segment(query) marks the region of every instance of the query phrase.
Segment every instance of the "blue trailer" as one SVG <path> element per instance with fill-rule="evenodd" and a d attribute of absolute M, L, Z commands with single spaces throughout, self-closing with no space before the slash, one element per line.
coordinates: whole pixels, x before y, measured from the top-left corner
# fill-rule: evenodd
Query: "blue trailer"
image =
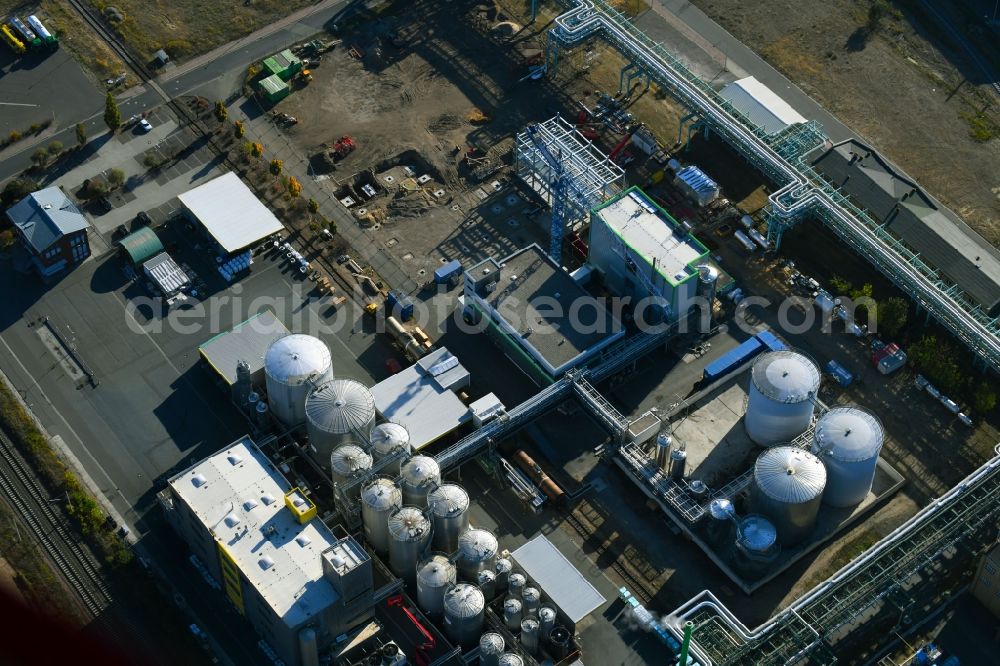
<path fill-rule="evenodd" d="M 459 260 L 453 260 L 436 269 L 434 273 L 434 282 L 437 284 L 443 284 L 448 282 L 462 272 L 462 266 Z"/>
<path fill-rule="evenodd" d="M 413 303 L 407 296 L 394 292 L 389 292 L 386 299 L 386 308 L 388 313 L 403 322 L 409 321 L 413 317 L 414 307 Z"/>
<path fill-rule="evenodd" d="M 758 340 L 766 346 L 768 351 L 780 351 L 788 349 L 787 345 L 778 338 L 775 334 L 770 331 L 762 331 L 755 336 Z"/>
<path fill-rule="evenodd" d="M 731 372 L 765 350 L 765 346 L 756 335 L 747 340 L 711 363 L 704 369 L 703 380 L 708 381 L 714 381 Z"/>
<path fill-rule="evenodd" d="M 830 360 L 826 365 L 824 369 L 826 373 L 832 375 L 839 385 L 846 388 L 853 383 L 853 374 L 843 366 L 834 360 Z"/>

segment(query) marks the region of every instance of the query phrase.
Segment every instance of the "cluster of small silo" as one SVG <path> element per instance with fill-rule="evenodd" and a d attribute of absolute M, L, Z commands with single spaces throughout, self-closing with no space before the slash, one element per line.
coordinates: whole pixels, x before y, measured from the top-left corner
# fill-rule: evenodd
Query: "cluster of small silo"
<path fill-rule="evenodd" d="M 763 446 L 772 446 L 789 442 L 808 429 L 811 423 L 821 378 L 820 370 L 810 358 L 796 351 L 784 350 L 762 354 L 754 363 L 751 369 L 747 408 L 744 421 L 747 434 L 752 441 Z"/>
<path fill-rule="evenodd" d="M 305 420 L 305 399 L 313 388 L 333 380 L 332 358 L 328 347 L 320 340 L 312 336 L 301 334 L 291 334 L 274 341 L 267 349 L 264 358 L 264 367 L 266 387 L 271 410 L 275 417 L 288 427 L 300 426 Z"/>
<path fill-rule="evenodd" d="M 872 487 L 879 455 L 884 441 L 884 430 L 878 419 L 872 413 L 860 408 L 851 406 L 831 409 L 818 419 L 813 438 L 812 451 L 825 465 L 827 476 L 826 485 L 822 500 L 827 505 L 840 508 L 856 506 L 866 498 Z"/>
<path fill-rule="evenodd" d="M 808 451 L 796 447 L 784 446 L 767 449 L 757 458 L 753 472 L 753 482 L 751 488 L 751 505 L 755 513 L 763 514 L 774 526 L 779 543 L 783 546 L 795 545 L 810 535 L 814 528 L 827 480 L 827 471 L 820 459 Z"/>
<path fill-rule="evenodd" d="M 368 388 L 356 381 L 347 379 L 337 379 L 318 386 L 309 392 L 305 399 L 304 410 L 309 443 L 316 459 L 324 465 L 329 464 L 331 454 L 339 447 L 348 444 L 368 444 L 376 415 L 374 398 Z"/>
<path fill-rule="evenodd" d="M 569 653 L 569 631 L 557 624 L 557 611 L 544 600 L 540 590 L 531 584 L 521 572 L 511 572 L 508 576 L 508 593 L 502 603 L 502 619 L 505 626 L 511 633 L 518 637 L 522 648 L 525 652 L 536 657 L 541 657 L 541 650 L 544 646 L 551 657 L 562 659 Z"/>

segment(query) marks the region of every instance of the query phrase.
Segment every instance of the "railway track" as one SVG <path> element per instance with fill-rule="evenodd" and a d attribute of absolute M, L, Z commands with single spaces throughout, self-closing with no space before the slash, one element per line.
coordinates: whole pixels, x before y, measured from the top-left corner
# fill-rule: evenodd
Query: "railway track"
<path fill-rule="evenodd" d="M 111 604 L 112 597 L 103 580 L 98 563 L 90 553 L 82 547 L 68 530 L 64 519 L 51 505 L 48 495 L 40 485 L 6 436 L 0 433 L 0 491 L 19 514 L 41 544 L 45 552 L 79 597 L 89 613 L 96 618 Z"/>
<path fill-rule="evenodd" d="M 632 594 L 644 604 L 648 604 L 653 600 L 655 593 L 648 584 L 630 571 L 612 554 L 612 568 L 624 582 Z M 588 539 L 596 534 L 596 530 L 587 527 L 580 518 L 570 511 L 566 515 L 566 520 L 582 538 Z M 595 554 L 598 558 L 609 550 L 602 545 L 597 545 Z"/>
<path fill-rule="evenodd" d="M 90 27 L 102 38 L 133 72 L 141 81 L 146 82 L 152 79 L 149 69 L 139 59 L 132 55 L 119 36 L 114 33 L 100 17 L 94 14 L 92 9 L 80 0 L 68 0 L 69 3 Z"/>

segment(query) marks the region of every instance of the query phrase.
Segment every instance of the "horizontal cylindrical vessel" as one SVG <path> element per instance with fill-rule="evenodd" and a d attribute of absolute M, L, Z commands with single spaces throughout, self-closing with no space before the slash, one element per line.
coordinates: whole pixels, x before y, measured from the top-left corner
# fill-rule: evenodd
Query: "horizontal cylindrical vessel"
<path fill-rule="evenodd" d="M 880 451 L 884 441 L 883 427 L 877 418 L 866 410 L 856 407 L 840 407 L 831 409 L 818 420 L 815 429 L 812 452 L 821 459 L 827 469 L 827 481 L 822 500 L 826 504 L 836 507 L 848 507 L 857 505 L 867 497 L 872 487 Z"/>

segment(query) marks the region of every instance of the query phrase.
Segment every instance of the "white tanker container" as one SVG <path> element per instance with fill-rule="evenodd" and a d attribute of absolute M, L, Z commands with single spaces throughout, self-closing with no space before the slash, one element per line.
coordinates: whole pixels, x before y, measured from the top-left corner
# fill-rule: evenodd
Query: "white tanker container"
<path fill-rule="evenodd" d="M 762 354 L 752 365 L 747 409 L 744 419 L 746 431 L 751 440 L 760 445 L 769 446 L 789 442 L 808 428 L 811 423 L 815 400 L 819 390 L 821 375 L 819 369 L 811 359 L 796 351 L 784 350 Z"/>
<path fill-rule="evenodd" d="M 333 379 L 332 359 L 328 347 L 320 340 L 312 336 L 301 334 L 291 334 L 274 341 L 267 349 L 264 359 L 265 382 L 272 412 L 283 424 L 289 427 L 300 425 L 305 421 L 305 405 L 306 397 L 312 389 Z M 325 460 L 330 451 L 320 459 Z"/>
<path fill-rule="evenodd" d="M 838 407 L 830 410 L 817 421 L 813 440 L 812 451 L 825 465 L 827 472 L 827 480 L 822 502 L 835 507 L 848 507 L 857 505 L 866 498 L 873 484 L 878 458 L 884 439 L 883 427 L 877 418 L 866 410 L 856 407 Z"/>

